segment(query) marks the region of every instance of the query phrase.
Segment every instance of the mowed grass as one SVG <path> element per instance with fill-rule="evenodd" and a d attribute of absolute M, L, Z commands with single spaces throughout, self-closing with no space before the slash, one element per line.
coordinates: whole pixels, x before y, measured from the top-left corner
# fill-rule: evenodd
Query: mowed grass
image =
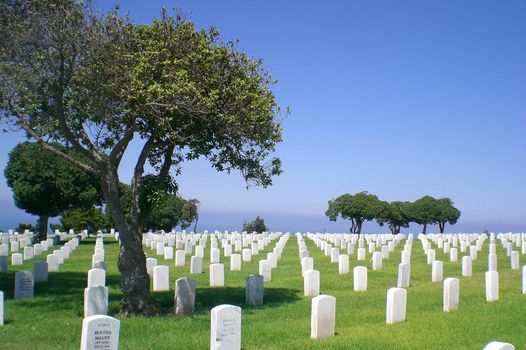
<path fill-rule="evenodd" d="M 314 261 L 314 267 L 321 272 L 321 293 L 336 296 L 336 336 L 321 340 L 310 340 L 311 298 L 303 296 L 303 286 L 296 237 L 291 235 L 276 269 L 272 270 L 272 282 L 265 283 L 265 304 L 257 307 L 245 306 L 245 279 L 247 275 L 258 272 L 258 263 L 276 245 L 277 239 L 249 263 L 242 263 L 242 272 L 230 272 L 230 259 L 222 257 L 225 268 L 225 288 L 210 288 L 208 271 L 210 242 L 205 250 L 204 273 L 199 275 L 189 275 L 189 255 L 185 267 L 174 267 L 174 260 L 166 261 L 149 249 L 145 249 L 148 256 L 158 258 L 158 264 L 170 265 L 170 292 L 152 292 L 162 306 L 162 316 L 151 318 L 132 317 L 121 319 L 120 349 L 209 349 L 210 325 L 210 308 L 222 304 L 234 304 L 242 307 L 242 349 L 480 349 L 492 339 L 513 343 L 517 349 L 526 349 L 526 295 L 521 294 L 521 271 L 512 271 L 504 249 L 498 244 L 498 265 L 500 289 L 499 302 L 486 303 L 484 274 L 487 269 L 487 241 L 474 264 L 472 277 L 461 277 L 461 257 L 467 253 L 459 253 L 458 263 L 449 262 L 449 257 L 436 248 L 438 260 L 444 261 L 444 277 L 460 277 L 460 307 L 458 311 L 447 313 L 442 312 L 442 283 L 431 283 L 431 265 L 427 265 L 420 242 L 416 239 L 413 245 L 411 269 L 411 285 L 408 290 L 407 321 L 390 326 L 385 324 L 386 290 L 396 286 L 398 264 L 403 243 L 385 260 L 381 271 L 371 271 L 371 255 L 367 253 L 367 260 L 358 262 L 355 254 L 351 256 L 351 274 L 338 275 L 338 265 L 330 263 L 330 259 L 305 236 L 305 242 Z M 9 266 L 10 272 L 0 274 L 0 289 L 5 292 L 5 326 L 0 327 L 0 349 L 79 349 L 83 312 L 83 294 L 94 248 L 94 239 L 84 241 L 65 263 L 60 266 L 60 272 L 50 274 L 49 281 L 36 284 L 35 298 L 30 300 L 14 300 L 14 271 L 31 269 L 35 261 L 45 259 L 44 255 L 17 267 Z M 190 277 L 197 281 L 196 312 L 190 316 L 173 316 L 173 299 L 175 278 Z M 118 317 L 119 302 L 122 296 L 119 289 L 119 276 L 116 265 L 118 245 L 112 238 L 105 238 L 106 261 L 108 268 L 107 285 L 110 290 L 110 314 Z M 362 264 L 368 268 L 368 292 L 353 292 L 352 267 Z M 526 258 L 521 255 L 520 259 L 523 264 Z"/>

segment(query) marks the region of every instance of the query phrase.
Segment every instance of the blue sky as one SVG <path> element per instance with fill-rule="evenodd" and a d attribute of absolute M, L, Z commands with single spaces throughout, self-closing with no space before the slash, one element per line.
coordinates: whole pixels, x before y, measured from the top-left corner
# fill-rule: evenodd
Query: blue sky
<path fill-rule="evenodd" d="M 179 179 L 182 196 L 200 199 L 202 203 L 200 228 L 239 229 L 243 221 L 262 215 L 273 230 L 347 230 L 348 222 L 330 222 L 323 216 L 328 200 L 341 194 L 368 191 L 385 200 L 414 200 L 427 194 L 437 197 L 450 197 L 462 212 L 459 223 L 449 231 L 526 231 L 526 150 L 524 137 L 526 129 L 526 3 L 522 1 L 266 1 L 217 1 L 121 1 L 121 8 L 137 22 L 148 23 L 162 8 L 180 7 L 200 27 L 216 26 L 225 39 L 239 39 L 238 48 L 255 57 L 263 58 L 265 66 L 279 82 L 274 91 L 281 105 L 291 107 L 292 114 L 283 122 L 284 138 L 276 153 L 283 161 L 284 172 L 269 189 L 247 189 L 240 175 L 216 173 L 204 160 L 186 164 Z M 0 227 L 5 229 L 34 219 L 13 206 L 11 194 L 3 178 L 0 182 Z M 0 144 L 0 168 L 5 168 L 8 152 L 21 138 L 21 134 L 3 135 Z M 136 143 L 128 153 L 120 175 L 127 182 L 136 152 Z M 98 8 L 105 9 L 115 2 L 98 0 Z M 371 231 L 386 231 L 373 224 L 364 227 Z"/>

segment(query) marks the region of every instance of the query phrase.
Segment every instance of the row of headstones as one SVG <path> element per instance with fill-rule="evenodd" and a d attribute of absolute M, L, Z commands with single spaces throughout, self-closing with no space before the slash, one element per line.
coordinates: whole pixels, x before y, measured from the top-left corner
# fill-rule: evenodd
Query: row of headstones
<path fill-rule="evenodd" d="M 241 350 L 241 337 L 242 325 L 241 321 L 242 311 L 241 307 L 233 305 L 224 304 L 211 308 L 210 339 L 210 349 L 237 350 Z M 112 350 L 118 350 L 120 327 L 120 321 L 112 317 L 100 315 L 96 315 L 84 318 L 82 326 L 81 344 L 80 349 L 85 350 L 103 349 Z M 312 299 L 311 326 L 311 338 L 318 339 L 334 336 L 335 323 L 336 300 L 333 296 L 321 295 Z M 399 311 L 396 304 L 389 305 L 396 298 L 405 298 L 405 289 L 391 290 L 388 293 L 388 305 L 386 312 L 387 321 L 392 320 Z M 483 350 L 515 350 L 514 345 L 507 343 L 495 341 L 487 344 Z M 391 324 L 396 322 L 386 322 Z"/>
<path fill-rule="evenodd" d="M 106 288 L 106 274 L 105 253 L 104 248 L 103 239 L 100 235 L 96 240 L 94 251 L 92 258 L 92 268 L 88 271 L 87 286 L 84 291 L 84 317 L 87 317 L 95 315 L 105 315 L 108 313 L 109 299 L 109 291 L 107 286 Z"/>
<path fill-rule="evenodd" d="M 165 265 L 157 265 L 157 259 L 153 258 L 146 258 L 146 265 L 148 273 L 152 275 L 153 287 L 153 291 L 164 291 L 169 290 L 169 267 Z M 271 253 L 267 253 L 267 259 L 259 261 L 259 274 L 263 276 L 265 282 L 271 281 L 271 275 L 272 269 L 277 267 L 278 261 L 281 257 L 282 252 L 289 237 L 290 236 L 286 235 L 281 237 Z M 220 287 L 224 286 L 224 264 L 212 262 L 209 268 L 210 273 L 209 280 L 211 287 Z M 198 274 L 202 273 L 202 256 L 192 256 L 190 264 L 190 273 L 194 274 Z M 230 257 L 230 267 L 231 271 L 241 271 L 241 255 L 233 253 Z"/>
<path fill-rule="evenodd" d="M 55 251 L 52 255 L 48 255 L 48 262 L 41 261 L 35 262 L 33 271 L 19 271 L 15 272 L 14 299 L 34 298 L 34 286 L 35 282 L 46 282 L 48 279 L 48 273 L 53 270 L 49 263 L 50 261 L 54 262 L 54 259 L 50 259 L 50 257 L 56 258 L 61 257 L 63 263 L 65 259 L 69 258 L 69 254 L 75 250 L 78 246 L 78 239 L 73 239 L 67 242 L 63 248 L 67 248 L 63 251 L 65 255 L 62 255 L 62 251 Z"/>

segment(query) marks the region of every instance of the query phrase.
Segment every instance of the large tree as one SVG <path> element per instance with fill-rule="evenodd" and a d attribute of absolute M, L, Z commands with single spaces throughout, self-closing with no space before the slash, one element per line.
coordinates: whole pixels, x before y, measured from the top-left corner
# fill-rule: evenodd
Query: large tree
<path fill-rule="evenodd" d="M 194 225 L 193 231 L 197 233 L 197 225 L 199 217 L 199 209 L 200 201 L 197 199 L 190 199 L 186 200 L 182 209 L 180 225 L 183 229 L 189 228 L 193 221 Z"/>
<path fill-rule="evenodd" d="M 96 204 L 100 204 L 100 196 L 97 178 L 91 174 L 83 172 L 69 162 L 34 143 L 26 142 L 18 144 L 10 153 L 8 163 L 4 171 L 8 186 L 12 188 L 16 206 L 31 214 L 38 216 L 38 241 L 46 240 L 48 229 L 48 219 L 60 215 L 63 211 L 74 208 L 88 208 Z M 68 149 L 57 143 L 52 143 L 51 146 L 67 155 L 79 158 L 72 149 Z"/>
<path fill-rule="evenodd" d="M 328 202 L 328 208 L 325 214 L 331 221 L 335 221 L 339 215 L 341 218 L 351 220 L 351 226 L 350 231 L 357 234 L 361 233 L 363 222 L 373 220 L 378 217 L 382 209 L 382 203 L 377 196 L 366 192 L 359 192 L 354 195 L 348 194 L 341 195 L 335 199 Z"/>
<path fill-rule="evenodd" d="M 422 227 L 422 233 L 426 234 L 427 230 L 427 226 L 432 224 L 436 224 L 438 219 L 438 204 L 437 199 L 431 196 L 427 195 L 420 198 L 414 202 L 410 203 L 407 210 L 408 215 L 411 221 L 423 226 Z"/>
<path fill-rule="evenodd" d="M 101 208 L 93 206 L 90 208 L 79 208 L 66 210 L 62 212 L 61 219 L 62 229 L 67 230 L 71 229 L 78 231 L 87 230 L 88 234 L 95 233 L 99 230 L 109 228 L 107 217 Z"/>
<path fill-rule="evenodd" d="M 377 223 L 381 226 L 387 224 L 392 234 L 399 234 L 402 227 L 405 228 L 409 227 L 410 217 L 408 212 L 409 202 L 394 201 L 392 202 L 383 202 L 377 218 L 376 219 Z"/>
<path fill-rule="evenodd" d="M 84 171 L 99 176 L 104 197 L 120 235 L 121 246 L 118 260 L 123 296 L 120 313 L 149 315 L 158 313 L 158 305 L 149 293 L 150 283 L 142 247 L 142 228 L 152 206 L 141 206 L 150 195 L 174 187 L 173 169 L 178 173 L 184 161 L 205 157 L 217 171 L 239 170 L 249 185 L 271 186 L 273 176 L 281 173 L 280 159 L 268 159 L 281 137 L 278 106 L 270 88 L 275 82 L 263 68 L 261 60 L 253 59 L 236 49 L 233 43 L 222 41 L 216 30 L 197 30 L 193 24 L 181 17 L 172 17 L 165 12 L 150 25 L 137 25 L 115 14 L 95 15 L 90 12 L 91 6 L 72 0 L 38 0 L 23 1 L 12 0 L 1 2 L 0 16 L 0 118 L 10 122 L 12 128 L 22 128 L 43 147 L 68 160 Z M 119 199 L 119 167 L 124 153 L 133 139 L 138 139 L 142 147 L 136 159 L 131 182 L 130 215 L 127 219 Z M 50 139 L 69 144 L 83 154 L 83 160 L 74 159 L 49 143 Z M 153 171 L 145 175 L 145 167 L 149 164 Z"/>
<path fill-rule="evenodd" d="M 438 224 L 440 233 L 443 233 L 445 228 L 446 222 L 453 226 L 457 222 L 461 214 L 460 210 L 454 207 L 452 200 L 449 198 L 441 198 L 437 200 L 438 209 L 436 221 Z"/>

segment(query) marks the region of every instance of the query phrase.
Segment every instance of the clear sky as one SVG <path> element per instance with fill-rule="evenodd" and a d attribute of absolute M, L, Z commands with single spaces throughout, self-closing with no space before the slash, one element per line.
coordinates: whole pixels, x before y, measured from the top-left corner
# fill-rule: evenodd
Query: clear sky
<path fill-rule="evenodd" d="M 187 162 L 179 179 L 182 196 L 198 199 L 202 202 L 200 228 L 239 230 L 243 221 L 261 215 L 274 230 L 347 230 L 348 222 L 329 222 L 324 216 L 328 200 L 341 194 L 368 191 L 385 200 L 412 201 L 427 194 L 437 197 L 450 197 L 462 212 L 459 223 L 448 230 L 456 232 L 480 231 L 485 228 L 495 231 L 526 231 L 526 2 L 520 0 L 498 1 L 287 1 L 247 1 L 188 1 L 120 1 L 121 8 L 136 22 L 147 23 L 160 14 L 160 8 L 180 7 L 200 27 L 216 26 L 225 39 L 239 39 L 238 47 L 252 56 L 263 58 L 265 66 L 279 82 L 274 90 L 281 105 L 291 107 L 292 114 L 283 122 L 284 140 L 276 152 L 283 162 L 284 172 L 269 189 L 247 189 L 240 175 L 216 173 L 205 161 Z M 20 221 L 28 222 L 36 220 L 14 207 L 12 196 L 3 178 L 0 182 L 0 228 L 14 227 Z M 0 168 L 5 168 L 8 151 L 23 138 L 19 135 L 1 135 L 0 148 Z M 136 144 L 128 153 L 120 176 L 128 182 Z M 97 5 L 103 10 L 118 2 L 98 0 Z M 386 231 L 372 224 L 364 227 L 371 231 Z"/>

